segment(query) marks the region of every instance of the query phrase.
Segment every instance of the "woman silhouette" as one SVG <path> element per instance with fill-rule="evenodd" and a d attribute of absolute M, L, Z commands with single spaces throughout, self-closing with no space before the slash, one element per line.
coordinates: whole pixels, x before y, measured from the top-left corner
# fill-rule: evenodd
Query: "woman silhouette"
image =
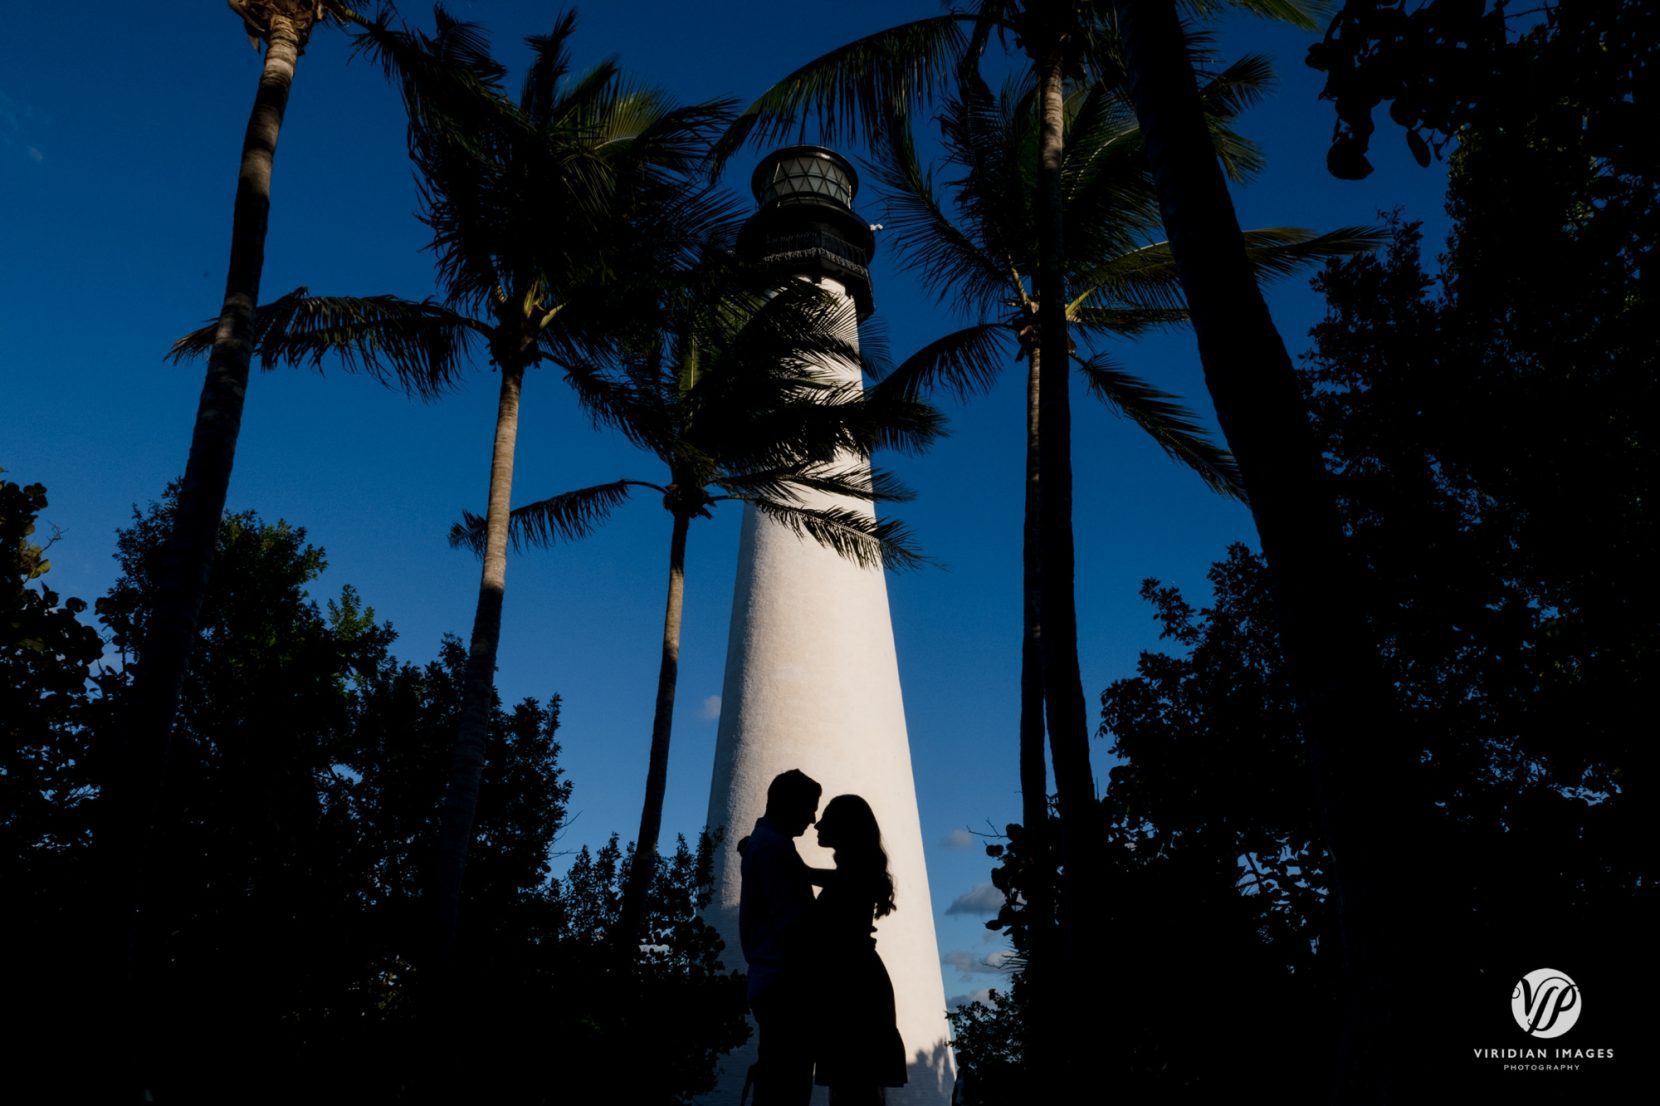
<path fill-rule="evenodd" d="M 868 802 L 855 795 L 841 795 L 829 801 L 817 823 L 819 845 L 834 850 L 835 865 L 814 905 L 814 949 L 820 970 L 821 1022 L 816 1028 L 816 1083 L 829 1087 L 831 1106 L 863 1106 L 884 1101 L 883 1087 L 904 1085 L 907 1081 L 904 1045 L 897 1029 L 892 983 L 876 951 L 873 920 L 894 910 L 894 888 L 877 823 Z"/>

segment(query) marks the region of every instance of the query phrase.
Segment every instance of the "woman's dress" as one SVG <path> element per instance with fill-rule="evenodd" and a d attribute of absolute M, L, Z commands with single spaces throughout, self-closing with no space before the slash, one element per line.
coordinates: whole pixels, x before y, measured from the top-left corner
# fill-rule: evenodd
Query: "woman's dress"
<path fill-rule="evenodd" d="M 876 901 L 874 888 L 860 887 L 838 870 L 815 901 L 815 953 L 821 970 L 818 1015 L 812 1022 L 818 1043 L 815 1082 L 828 1086 L 903 1086 L 907 1080 L 905 1048 L 896 1025 L 895 1000 L 891 981 L 878 955 L 873 934 Z"/>

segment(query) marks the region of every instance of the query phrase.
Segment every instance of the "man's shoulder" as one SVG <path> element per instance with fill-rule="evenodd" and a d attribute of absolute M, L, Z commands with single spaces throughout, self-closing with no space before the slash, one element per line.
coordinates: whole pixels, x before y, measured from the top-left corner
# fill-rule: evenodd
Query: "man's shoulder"
<path fill-rule="evenodd" d="M 800 862 L 793 840 L 775 829 L 763 818 L 757 822 L 754 830 L 750 835 L 743 853 L 743 863 L 746 867 L 754 863 L 767 864 L 791 861 Z"/>

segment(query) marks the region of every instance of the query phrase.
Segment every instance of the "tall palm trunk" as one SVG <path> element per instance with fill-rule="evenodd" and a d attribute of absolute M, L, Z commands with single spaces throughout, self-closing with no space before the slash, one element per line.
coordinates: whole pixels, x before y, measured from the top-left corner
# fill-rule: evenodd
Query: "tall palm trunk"
<path fill-rule="evenodd" d="M 488 731 L 493 706 L 495 669 L 500 636 L 506 572 L 511 488 L 524 363 L 510 358 L 500 359 L 501 384 L 486 515 L 486 542 L 479 592 L 464 675 L 459 723 L 443 804 L 434 884 L 435 952 L 441 971 L 452 965 L 459 927 L 462 884 L 467 851 L 471 840 L 486 754 Z"/>
<path fill-rule="evenodd" d="M 1206 380 L 1226 440 L 1238 462 L 1273 583 L 1284 647 L 1292 669 L 1313 774 L 1315 799 L 1330 852 L 1346 1003 L 1336 1099 L 1345 1103 L 1391 1102 L 1389 1035 L 1393 994 L 1390 945 L 1409 936 L 1392 923 L 1392 895 L 1406 897 L 1384 835 L 1394 837 L 1401 856 L 1419 854 L 1401 835 L 1410 828 L 1410 754 L 1398 731 L 1396 708 L 1358 604 L 1358 575 L 1347 561 L 1333 505 L 1321 486 L 1322 467 L 1289 357 L 1257 286 L 1229 195 L 1209 137 L 1176 11 L 1166 0 L 1127 0 L 1118 7 L 1133 104 L 1156 181 L 1161 213 L 1196 333 Z"/>
<path fill-rule="evenodd" d="M 1047 864 L 1049 832 L 1048 777 L 1045 750 L 1041 602 L 1041 543 L 1040 382 L 1041 350 L 1029 350 L 1025 498 L 1023 528 L 1023 636 L 1021 658 L 1019 736 L 1019 771 L 1028 873 L 1022 888 L 1028 927 L 1027 959 L 1023 971 L 1028 997 L 1028 1021 L 1023 1044 L 1027 1069 L 1034 1081 L 1031 1091 L 1033 1101 L 1047 1101 L 1052 1095 L 1049 1082 L 1053 1075 L 1052 1045 L 1054 952 L 1052 871 Z"/>
<path fill-rule="evenodd" d="M 184 674 L 193 645 L 211 568 L 233 463 L 250 370 L 255 306 L 258 300 L 268 222 L 272 165 L 301 43 L 300 33 L 290 19 L 273 18 L 256 96 L 245 133 L 233 213 L 232 238 L 225 293 L 193 430 L 192 442 L 157 580 L 157 589 L 130 693 L 128 717 L 129 749 L 136 760 L 143 804 L 154 807 Z"/>
<path fill-rule="evenodd" d="M 1043 364 L 1052 367 L 1040 390 L 1039 420 L 1041 572 L 1040 594 L 1044 693 L 1062 829 L 1062 855 L 1068 869 L 1073 911 L 1088 898 L 1084 884 L 1092 879 L 1095 867 L 1094 786 L 1088 746 L 1088 730 L 1077 654 L 1070 448 L 1069 380 L 1070 344 L 1065 316 L 1064 245 L 1060 173 L 1064 151 L 1062 66 L 1058 55 L 1039 64 L 1040 137 L 1038 194 L 1040 351 Z"/>
<path fill-rule="evenodd" d="M 618 943 L 627 949 L 637 945 L 641 937 L 652 876 L 655 872 L 665 793 L 673 715 L 677 683 L 684 591 L 684 557 L 690 517 L 675 511 L 671 540 L 668 584 L 660 666 L 650 748 L 645 798 L 633 861 L 621 909 Z"/>
<path fill-rule="evenodd" d="M 119 897 L 127 1031 L 139 1031 L 124 1038 L 134 1045 L 126 1070 L 135 1074 L 153 1061 L 153 1050 L 143 1044 L 160 971 L 160 935 L 154 921 L 157 905 L 149 878 L 159 870 L 151 853 L 157 839 L 155 821 L 164 804 L 172 732 L 185 672 L 195 641 L 231 475 L 248 381 L 268 221 L 273 160 L 306 27 L 282 16 L 272 16 L 266 36 L 267 49 L 242 145 L 224 297 L 193 429 L 191 445 L 156 583 L 156 590 L 127 701 L 124 741 L 117 753 L 119 768 L 105 788 L 112 823 L 104 838 L 114 870 L 109 884 Z"/>
<path fill-rule="evenodd" d="M 1062 59 L 1058 47 L 1038 60 L 1038 99 L 1041 113 L 1038 182 L 1038 285 L 1041 364 L 1050 367 L 1039 393 L 1039 523 L 1041 546 L 1040 591 L 1041 644 L 1044 696 L 1061 823 L 1061 857 L 1066 872 L 1061 884 L 1063 977 L 1075 1010 L 1099 1006 L 1084 999 L 1094 991 L 1086 982 L 1100 956 L 1097 949 L 1100 839 L 1078 655 L 1074 586 L 1069 395 L 1070 341 L 1065 317 L 1064 238 L 1061 173 L 1064 150 L 1064 100 Z M 1069 1040 L 1062 1046 L 1062 1087 L 1076 1090 L 1087 1041 L 1097 1039 L 1083 1018 L 1067 1018 Z"/>

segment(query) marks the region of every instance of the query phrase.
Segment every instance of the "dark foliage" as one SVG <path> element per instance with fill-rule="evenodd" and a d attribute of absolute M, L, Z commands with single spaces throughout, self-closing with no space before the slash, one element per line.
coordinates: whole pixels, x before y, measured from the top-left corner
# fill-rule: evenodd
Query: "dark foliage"
<path fill-rule="evenodd" d="M 1402 127 L 1412 155 L 1424 166 L 1464 131 L 1479 134 L 1520 110 L 1552 109 L 1573 120 L 1591 154 L 1618 162 L 1653 164 L 1655 53 L 1660 47 L 1660 5 L 1651 0 L 1564 0 L 1538 5 L 1517 5 L 1500 0 L 1348 0 L 1334 16 L 1323 41 L 1310 48 L 1307 64 L 1328 74 L 1322 97 L 1335 102 L 1337 119 L 1327 165 L 1336 177 L 1363 178 L 1373 169 L 1366 157 L 1376 108 L 1387 100 L 1390 119 Z"/>
<path fill-rule="evenodd" d="M 420 1004 L 429 876 L 466 655 L 453 637 L 425 667 L 399 661 L 389 652 L 396 635 L 349 586 L 322 608 L 307 595 L 325 564 L 302 530 L 246 513 L 224 519 L 199 642 L 185 682 L 156 878 L 164 879 L 166 972 L 150 1012 L 168 1025 L 159 1092 L 167 1102 L 334 1100 L 413 1102 L 430 1098 L 432 1065 Z M 606 887 L 580 871 L 559 882 L 549 867 L 572 787 L 558 768 L 558 698 L 494 707 L 464 917 L 466 1030 L 444 1046 L 464 1059 L 468 1091 L 489 1100 L 552 1101 L 549 1066 L 556 1055 L 604 1080 L 638 1043 L 643 1010 L 657 1010 L 656 1033 L 673 1039 L 643 1085 L 641 1101 L 671 1103 L 709 1084 L 714 1056 L 744 1039 L 742 984 L 717 970 L 718 940 L 694 915 L 708 875 L 706 859 L 684 848 L 659 871 L 649 908 L 653 939 L 667 951 L 625 961 L 605 955 Z M 105 642 L 75 617 L 85 606 L 24 585 L 45 563 L 24 538 L 44 495 L 6 483 L 0 533 L 8 553 L 8 637 L 0 654 L 8 685 L 5 842 L 10 949 L 34 948 L 12 972 L 20 993 L 39 1000 L 42 1049 L 86 1050 L 89 1041 L 64 1027 L 89 1024 L 110 984 L 95 950 L 109 940 L 96 916 L 90 849 L 97 830 L 97 750 L 107 739 L 104 703 L 124 690 L 119 666 L 92 672 Z M 173 501 L 170 494 L 119 536 L 120 580 L 97 606 L 116 658 L 126 662 L 141 627 Z"/>
<path fill-rule="evenodd" d="M 681 837 L 672 857 L 662 856 L 647 900 L 645 930 L 637 959 L 619 959 L 615 934 L 635 847 L 620 848 L 616 834 L 596 852 L 583 847 L 556 892 L 566 912 L 562 983 L 578 994 L 558 1027 L 560 1052 L 578 1069 L 566 1073 L 581 1098 L 613 1096 L 648 1103 L 684 1102 L 713 1088 L 716 1058 L 747 1040 L 747 998 L 741 979 L 722 972 L 718 959 L 723 944 L 713 930 L 693 917 L 709 900 L 716 837 L 704 833 L 694 852 Z"/>
<path fill-rule="evenodd" d="M 0 759 L 0 882 L 11 896 L 33 897 L 47 890 L 39 866 L 46 858 L 80 850 L 86 833 L 86 802 L 92 790 L 90 752 L 80 728 L 96 701 L 87 688 L 104 645 L 96 631 L 80 622 L 87 604 L 77 597 L 63 600 L 43 581 L 50 568 L 46 547 L 33 542 L 38 514 L 48 506 L 44 487 L 0 481 Z"/>
<path fill-rule="evenodd" d="M 22 1054 L 35 1042 L 36 1030 L 73 1037 L 69 1027 L 85 1023 L 87 971 L 78 966 L 94 953 L 93 905 L 98 882 L 90 851 L 97 768 L 87 725 L 105 720 L 104 701 L 90 689 L 104 645 L 96 631 L 81 621 L 87 605 L 79 598 L 62 599 L 44 582 L 51 566 L 45 555 L 52 543 L 33 542 L 38 515 L 48 506 L 44 487 L 0 480 L 0 884 L 6 905 L 0 911 L 0 938 L 7 953 L 0 965 L 0 991 L 10 996 L 39 996 L 14 1043 Z"/>
<path fill-rule="evenodd" d="M 1026 1065 L 1024 1036 L 1019 1030 L 1030 1016 L 1021 994 L 1023 983 L 1017 976 L 1009 992 L 991 990 L 987 1002 L 975 1000 L 948 1013 L 953 1052 L 958 1065 L 957 1093 L 959 1106 L 994 1106 L 1024 1101 L 1034 1081 Z"/>
<path fill-rule="evenodd" d="M 1419 752 L 1413 791 L 1429 830 L 1406 858 L 1410 882 L 1397 889 L 1414 1048 L 1398 1057 L 1400 1087 L 1443 1097 L 1561 1095 L 1562 1084 L 1527 1083 L 1473 1059 L 1473 1049 L 1525 1044 L 1509 1017 L 1509 993 L 1521 974 L 1549 965 L 1577 979 L 1587 999 L 1572 1045 L 1611 1048 L 1621 1061 L 1574 1073 L 1576 1095 L 1619 1102 L 1636 1084 L 1646 998 L 1660 976 L 1649 936 L 1660 917 L 1654 889 L 1658 767 L 1647 725 L 1660 623 L 1654 502 L 1660 455 L 1649 426 L 1660 375 L 1653 268 L 1656 175 L 1595 153 L 1580 116 L 1518 100 L 1504 127 L 1467 135 L 1452 159 L 1452 237 L 1436 271 L 1424 270 L 1417 227 L 1396 218 L 1388 251 L 1330 264 L 1317 284 L 1329 305 L 1301 374 L 1347 536 L 1368 571 L 1362 603 L 1403 706 L 1405 736 Z M 1214 1101 L 1274 1060 L 1274 1092 L 1294 1102 L 1325 1098 L 1338 993 L 1325 847 L 1312 814 L 1302 744 L 1261 560 L 1237 546 L 1211 570 L 1212 600 L 1204 611 L 1155 581 L 1143 589 L 1177 654 L 1150 653 L 1102 695 L 1103 729 L 1121 758 L 1102 803 L 1110 855 L 1107 929 L 1099 942 L 1124 1002 L 1104 998 L 1115 1048 L 1103 1048 L 1102 1081 L 1148 1101 Z M 970 1043 L 968 1074 L 987 1056 L 995 1079 L 1020 1037 L 1008 1005 L 958 1020 Z M 1048 862 L 1023 856 L 1014 826 L 998 879 L 1012 887 Z M 1022 943 L 1018 902 L 993 923 Z M 1000 1023 L 1012 1042 L 985 1043 Z"/>
<path fill-rule="evenodd" d="M 1322 1066 L 1333 1051 L 1334 982 L 1315 953 L 1324 920 L 1323 852 L 1316 841 L 1308 775 L 1264 565 L 1237 544 L 1211 571 L 1214 607 L 1198 612 L 1176 590 L 1147 580 L 1142 595 L 1153 605 L 1164 635 L 1186 655 L 1143 654 L 1136 677 L 1117 681 L 1102 695 L 1103 727 L 1120 759 L 1100 807 L 1107 850 L 1105 939 L 1100 945 L 1113 989 L 1097 1010 L 1100 1030 L 1112 1045 L 1102 1048 L 1100 1078 L 1134 1101 L 1213 1101 L 1259 1058 L 1295 1040 L 1301 1059 L 1280 1065 L 1274 1084 L 1289 1102 L 1318 1100 L 1325 1075 Z M 1018 1102 L 1005 1091 L 1031 1075 L 1021 1065 L 1026 981 L 1017 973 L 1010 994 L 966 1009 L 953 1018 L 968 1103 Z M 1056 857 L 1031 854 L 1023 827 L 1010 825 L 1006 842 L 987 847 L 999 864 L 992 881 L 1013 892 L 1054 871 Z M 988 927 L 1008 932 L 1018 956 L 1027 946 L 1033 919 L 1014 894 Z M 1248 1017 L 1227 1012 L 1235 1001 L 1249 1008 Z"/>

